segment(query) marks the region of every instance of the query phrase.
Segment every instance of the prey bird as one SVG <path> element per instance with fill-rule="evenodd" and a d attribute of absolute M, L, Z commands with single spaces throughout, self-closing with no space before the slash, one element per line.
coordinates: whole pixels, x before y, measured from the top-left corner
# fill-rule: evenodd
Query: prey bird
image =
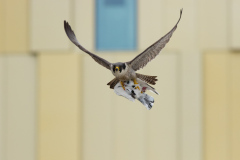
<path fill-rule="evenodd" d="M 78 48 L 89 55 L 98 63 L 104 67 L 110 70 L 115 77 L 114 79 L 110 81 L 107 85 L 109 85 L 112 90 L 116 84 L 120 81 L 121 86 L 125 91 L 124 82 L 127 81 L 133 81 L 135 85 L 139 83 L 137 83 L 137 78 L 138 78 L 147 83 L 154 85 L 157 81 L 156 76 L 150 76 L 137 73 L 135 72 L 138 70 L 146 66 L 148 62 L 149 62 L 156 57 L 169 41 L 173 33 L 176 29 L 179 22 L 181 18 L 182 12 L 182 8 L 180 11 L 180 17 L 175 26 L 165 35 L 146 49 L 132 60 L 127 62 L 125 62 L 111 63 L 104 59 L 92 53 L 83 47 L 78 41 L 71 27 L 68 23 L 68 22 L 64 21 L 64 28 L 67 35 L 71 42 L 75 44 Z M 138 86 L 136 87 L 140 90 Z"/>

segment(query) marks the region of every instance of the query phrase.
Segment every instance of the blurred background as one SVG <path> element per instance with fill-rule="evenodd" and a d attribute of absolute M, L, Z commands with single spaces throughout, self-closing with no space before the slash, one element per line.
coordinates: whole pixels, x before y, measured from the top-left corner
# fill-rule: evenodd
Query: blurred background
<path fill-rule="evenodd" d="M 134 160 L 240 160 L 240 31 L 240 0 L 85 0 L 0 0 L 0 160 Z M 161 95 L 150 94 L 156 99 L 153 108 L 149 111 L 139 102 L 131 102 L 124 98 L 116 95 L 106 84 L 113 79 L 113 75 L 103 67 L 98 64 L 69 41 L 64 31 L 63 21 L 67 20 L 72 27 L 79 41 L 84 47 L 111 62 L 129 61 L 173 28 L 179 17 L 181 8 L 183 8 L 183 15 L 177 29 L 169 42 L 158 57 L 138 72 L 159 77 L 155 88 Z"/>

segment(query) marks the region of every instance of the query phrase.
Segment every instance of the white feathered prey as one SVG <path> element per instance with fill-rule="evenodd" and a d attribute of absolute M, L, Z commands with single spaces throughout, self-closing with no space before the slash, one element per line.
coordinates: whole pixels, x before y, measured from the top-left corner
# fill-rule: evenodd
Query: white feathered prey
<path fill-rule="evenodd" d="M 120 83 L 120 82 L 115 85 L 114 90 L 117 95 L 122 96 L 126 98 L 131 101 L 135 101 L 135 99 L 137 99 L 149 110 L 151 109 L 154 103 L 154 98 L 145 93 L 148 89 L 149 90 L 157 94 L 159 93 L 152 87 L 145 82 L 139 79 L 137 79 L 138 84 L 137 85 L 132 81 L 128 81 L 124 82 L 125 90 L 123 89 L 121 84 Z M 139 90 L 138 88 L 137 90 L 137 86 L 141 89 Z"/>

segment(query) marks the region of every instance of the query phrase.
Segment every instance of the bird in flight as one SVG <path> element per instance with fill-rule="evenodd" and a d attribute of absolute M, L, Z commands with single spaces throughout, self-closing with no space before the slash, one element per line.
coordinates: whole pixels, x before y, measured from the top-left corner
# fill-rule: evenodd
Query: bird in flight
<path fill-rule="evenodd" d="M 114 79 L 110 81 L 107 85 L 109 85 L 112 90 L 119 81 L 123 89 L 125 90 L 124 82 L 129 81 L 133 81 L 135 85 L 139 83 L 137 83 L 137 78 L 138 78 L 145 82 L 153 85 L 156 84 L 157 79 L 155 78 L 158 76 L 150 76 L 137 73 L 135 72 L 138 70 L 146 66 L 148 62 L 149 62 L 156 57 L 169 41 L 173 33 L 176 29 L 179 22 L 181 18 L 182 12 L 182 8 L 180 11 L 180 17 L 177 22 L 175 26 L 165 35 L 146 49 L 132 60 L 127 62 L 123 62 L 111 63 L 104 59 L 92 53 L 83 47 L 78 41 L 71 27 L 68 23 L 68 22 L 64 21 L 64 28 L 67 35 L 71 42 L 75 44 L 78 48 L 89 55 L 98 63 L 104 67 L 110 70 L 115 77 Z M 136 88 L 140 90 L 138 86 Z"/>

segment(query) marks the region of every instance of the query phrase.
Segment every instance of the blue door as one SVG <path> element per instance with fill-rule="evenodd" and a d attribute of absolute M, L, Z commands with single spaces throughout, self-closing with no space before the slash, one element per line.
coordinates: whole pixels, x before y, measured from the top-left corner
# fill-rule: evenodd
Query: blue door
<path fill-rule="evenodd" d="M 136 48 L 136 34 L 137 30 L 136 25 L 136 14 L 137 16 L 136 9 L 136 0 L 96 0 L 96 49 L 99 50 L 135 50 Z"/>

